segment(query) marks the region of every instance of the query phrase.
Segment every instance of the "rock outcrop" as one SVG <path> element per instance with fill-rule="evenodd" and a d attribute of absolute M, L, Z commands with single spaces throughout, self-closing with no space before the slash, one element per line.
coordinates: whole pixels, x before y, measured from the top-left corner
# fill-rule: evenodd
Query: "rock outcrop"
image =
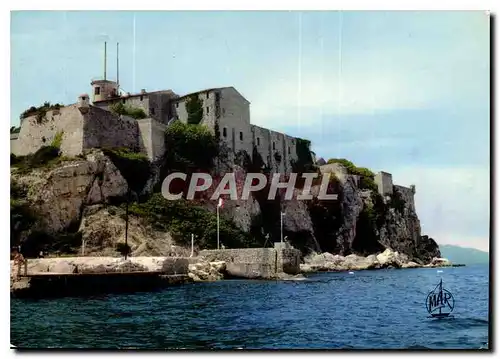
<path fill-rule="evenodd" d="M 125 210 L 113 206 L 95 205 L 85 208 L 79 230 L 82 235 L 82 243 L 85 243 L 85 255 L 90 256 L 94 255 L 105 256 L 120 256 L 116 249 L 117 243 L 124 243 L 125 237 Z M 131 256 L 190 256 L 190 250 L 182 247 L 176 246 L 172 237 L 169 233 L 153 229 L 150 225 L 138 218 L 133 216 L 129 216 L 127 242 L 131 249 Z"/>
<path fill-rule="evenodd" d="M 222 261 L 209 262 L 201 260 L 189 265 L 189 276 L 193 281 L 197 282 L 214 281 L 218 280 L 223 279 L 226 268 L 226 262 Z"/>
<path fill-rule="evenodd" d="M 405 265 L 424 265 L 441 256 L 438 245 L 432 238 L 421 235 L 420 224 L 414 206 L 403 198 L 396 209 L 390 198 L 385 198 L 361 185 L 360 177 L 348 173 L 345 167 L 337 163 L 320 166 L 322 174 L 331 173 L 339 199 L 328 203 L 318 200 L 319 185 L 313 185 L 311 190 L 314 200 L 303 201 L 282 199 L 272 202 L 252 194 L 248 200 L 226 201 L 220 213 L 223 218 L 233 222 L 245 233 L 252 231 L 253 238 L 269 235 L 266 245 L 280 240 L 280 213 L 283 212 L 283 233 L 294 247 L 301 250 L 303 254 L 329 252 L 345 257 L 352 267 L 366 267 L 368 263 L 360 263 L 349 255 L 366 257 L 389 249 L 406 256 Z M 62 253 L 75 253 L 85 247 L 85 255 L 120 256 L 115 247 L 125 239 L 125 216 L 123 205 L 130 186 L 109 157 L 99 150 L 92 150 L 81 159 L 61 162 L 56 168 L 42 170 L 38 168 L 27 174 L 18 174 L 14 168 L 11 172 L 13 180 L 19 185 L 28 188 L 26 199 L 39 218 L 24 235 L 23 242 L 32 232 L 41 231 L 57 236 L 71 227 L 72 233 L 77 235 L 70 244 L 64 243 Z M 175 241 L 165 228 L 158 229 L 134 216 L 129 216 L 128 231 L 128 243 L 131 247 L 132 256 L 188 256 L 191 250 L 174 245 Z M 141 194 L 145 197 L 161 181 L 157 167 Z M 246 170 L 236 164 L 225 164 L 221 171 L 233 171 L 238 178 L 244 178 Z M 206 201 L 203 205 L 207 210 L 215 212 L 215 201 Z M 294 198 L 303 191 L 295 189 Z M 260 247 L 266 242 L 260 238 Z M 135 192 L 132 197 L 137 200 Z"/>
<path fill-rule="evenodd" d="M 324 253 L 318 254 L 314 253 L 304 258 L 304 264 L 301 264 L 301 271 L 304 273 L 327 271 L 351 271 L 377 269 L 390 268 L 408 268 L 431 267 L 444 267 L 453 265 L 447 259 L 441 258 L 433 258 L 431 262 L 424 265 L 411 261 L 407 255 L 396 252 L 390 249 L 386 249 L 382 253 L 374 254 L 365 257 L 352 254 L 347 256 L 335 255 L 328 253 Z"/>
<path fill-rule="evenodd" d="M 16 181 L 19 185 L 27 188 L 27 200 L 33 204 L 35 212 L 43 214 L 39 219 L 37 226 L 53 234 L 68 227 L 75 222 L 79 222 L 84 206 L 108 202 L 113 198 L 126 196 L 128 186 L 126 181 L 111 160 L 100 151 L 94 150 L 87 155 L 86 159 L 67 161 L 62 162 L 60 166 L 53 169 L 37 169 L 28 174 L 19 175 L 15 169 L 11 172 L 12 180 Z"/>

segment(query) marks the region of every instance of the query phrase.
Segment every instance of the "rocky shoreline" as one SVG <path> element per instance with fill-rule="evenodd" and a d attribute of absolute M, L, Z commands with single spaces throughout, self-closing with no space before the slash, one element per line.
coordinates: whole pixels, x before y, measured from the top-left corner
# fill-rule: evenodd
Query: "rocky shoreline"
<path fill-rule="evenodd" d="M 390 249 L 386 249 L 385 251 L 376 255 L 374 254 L 365 257 L 352 254 L 347 256 L 335 255 L 328 253 L 324 253 L 318 254 L 314 253 L 304 258 L 305 263 L 300 265 L 301 273 L 310 273 L 326 271 L 346 271 L 371 270 L 389 268 L 422 268 L 445 267 L 455 266 L 450 261 L 444 258 L 434 258 L 428 263 L 424 264 L 411 261 L 407 255 L 396 252 Z"/>
<path fill-rule="evenodd" d="M 209 261 L 202 257 L 132 257 L 127 259 L 112 257 L 61 257 L 59 258 L 29 259 L 27 265 L 27 273 L 32 274 L 51 273 L 64 275 L 73 273 L 86 274 L 119 273 L 156 272 L 164 277 L 181 275 L 185 278 L 181 281 L 164 281 L 165 283 L 206 282 L 216 281 L 235 277 L 226 267 L 226 261 Z M 304 263 L 300 264 L 300 274 L 294 275 L 283 273 L 278 273 L 273 280 L 303 280 L 307 279 L 305 275 L 320 272 L 335 272 L 386 269 L 387 268 L 429 268 L 458 266 L 443 258 L 434 258 L 428 263 L 424 264 L 409 260 L 407 255 L 387 249 L 383 252 L 365 257 L 352 254 L 347 256 L 335 255 L 330 253 L 312 254 L 304 258 Z M 11 295 L 28 290 L 30 286 L 30 278 L 17 276 L 19 269 L 11 260 Z M 25 270 L 21 267 L 21 273 Z"/>

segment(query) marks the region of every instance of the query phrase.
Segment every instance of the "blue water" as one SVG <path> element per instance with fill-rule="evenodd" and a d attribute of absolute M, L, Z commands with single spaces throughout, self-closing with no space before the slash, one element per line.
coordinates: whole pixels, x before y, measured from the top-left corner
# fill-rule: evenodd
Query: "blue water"
<path fill-rule="evenodd" d="M 488 348 L 488 267 L 484 265 L 468 267 L 365 271 L 350 273 L 325 273 L 310 275 L 307 281 L 262 281 L 236 280 L 191 284 L 168 288 L 160 292 L 113 295 L 81 298 L 74 297 L 40 300 L 11 299 L 11 343 L 19 347 L 42 348 L 82 348 L 213 349 L 292 349 L 296 348 L 315 349 L 426 349 Z M 454 318 L 429 319 L 425 306 L 426 296 L 443 278 L 443 286 L 453 294 L 455 301 Z"/>

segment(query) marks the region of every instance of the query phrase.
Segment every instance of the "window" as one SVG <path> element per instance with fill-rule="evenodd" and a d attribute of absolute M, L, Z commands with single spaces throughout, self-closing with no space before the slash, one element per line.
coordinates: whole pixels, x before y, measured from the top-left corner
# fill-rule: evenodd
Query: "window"
<path fill-rule="evenodd" d="M 273 142 L 273 150 L 275 150 L 275 142 Z"/>
<path fill-rule="evenodd" d="M 155 110 L 152 106 L 150 109 L 150 114 L 154 115 L 155 114 Z"/>
<path fill-rule="evenodd" d="M 240 132 L 240 141 L 243 141 L 243 132 Z"/>
<path fill-rule="evenodd" d="M 179 105 L 178 101 L 175 105 L 175 106 L 177 109 Z"/>
<path fill-rule="evenodd" d="M 124 100 L 123 98 L 122 103 L 125 104 L 126 100 L 125 102 L 125 98 Z"/>
<path fill-rule="evenodd" d="M 290 147 L 288 147 L 288 154 L 290 154 Z"/>
<path fill-rule="evenodd" d="M 209 108 L 207 105 L 206 109 L 206 113 L 209 114 Z"/>
<path fill-rule="evenodd" d="M 260 146 L 260 138 L 257 138 L 257 146 Z"/>
<path fill-rule="evenodd" d="M 100 87 L 96 87 L 95 90 L 95 95 L 100 95 Z"/>
<path fill-rule="evenodd" d="M 143 95 L 140 96 L 140 101 L 143 101 Z"/>
<path fill-rule="evenodd" d="M 223 129 L 223 137 L 227 137 L 227 129 L 225 126 Z"/>
<path fill-rule="evenodd" d="M 209 92 L 206 93 L 206 97 L 208 100 L 209 96 Z"/>

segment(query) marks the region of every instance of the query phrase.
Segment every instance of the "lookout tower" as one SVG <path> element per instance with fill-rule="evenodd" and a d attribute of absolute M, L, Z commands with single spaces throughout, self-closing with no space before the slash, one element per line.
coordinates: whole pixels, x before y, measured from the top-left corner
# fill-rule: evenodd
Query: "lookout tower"
<path fill-rule="evenodd" d="M 118 95 L 118 83 L 110 80 L 103 79 L 101 80 L 93 80 L 91 83 L 93 90 L 93 102 L 96 102 L 106 100 L 110 98 L 117 97 Z"/>
<path fill-rule="evenodd" d="M 118 69 L 118 42 L 117 45 L 117 81 L 107 80 L 107 44 L 105 41 L 104 46 L 104 75 L 103 79 L 97 79 L 92 81 L 91 85 L 93 89 L 92 93 L 93 95 L 93 102 L 97 102 L 120 96 L 119 95 L 119 82 L 118 78 L 119 74 Z"/>

